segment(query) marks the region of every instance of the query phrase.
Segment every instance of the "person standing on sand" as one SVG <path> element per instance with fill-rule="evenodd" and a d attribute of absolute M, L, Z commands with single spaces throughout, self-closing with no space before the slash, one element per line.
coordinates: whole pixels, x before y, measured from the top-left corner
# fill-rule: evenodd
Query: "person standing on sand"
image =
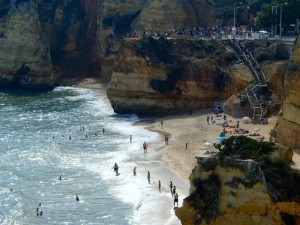
<path fill-rule="evenodd" d="M 213 114 L 210 119 L 211 119 L 211 124 L 213 124 Z"/>
<path fill-rule="evenodd" d="M 168 145 L 168 139 L 169 141 L 168 135 L 169 134 L 165 134 L 165 145 Z"/>
<path fill-rule="evenodd" d="M 188 149 L 188 147 L 189 143 L 186 143 L 186 149 Z"/>
<path fill-rule="evenodd" d="M 150 172 L 148 170 L 147 176 L 148 182 L 150 185 Z"/>
<path fill-rule="evenodd" d="M 209 122 L 210 118 L 211 117 L 207 116 L 207 125 L 209 125 Z"/>
<path fill-rule="evenodd" d="M 163 120 L 161 120 L 160 124 L 161 122 L 161 127 L 163 130 Z"/>
<path fill-rule="evenodd" d="M 170 187 L 171 195 L 173 196 L 172 192 L 173 184 L 171 180 L 169 186 Z"/>

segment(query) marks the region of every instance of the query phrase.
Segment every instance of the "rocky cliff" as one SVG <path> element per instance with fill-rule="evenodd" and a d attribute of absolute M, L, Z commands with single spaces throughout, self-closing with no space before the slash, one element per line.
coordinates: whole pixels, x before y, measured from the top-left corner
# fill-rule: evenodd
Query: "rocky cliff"
<path fill-rule="evenodd" d="M 190 196 L 185 199 L 182 207 L 176 209 L 176 214 L 184 225 L 205 225 L 221 224 L 228 225 L 237 224 L 250 225 L 254 224 L 259 225 L 284 225 L 299 224 L 300 207 L 300 203 L 295 201 L 282 201 L 274 199 L 276 192 L 272 186 L 267 182 L 263 172 L 258 163 L 252 160 L 242 160 L 230 158 L 221 159 L 200 157 L 196 159 L 198 164 L 194 169 L 190 177 L 191 183 Z"/>
<path fill-rule="evenodd" d="M 251 74 L 242 72 L 245 65 L 239 65 L 231 66 L 231 63 L 237 59 L 235 54 L 227 47 L 226 42 L 211 40 L 212 41 L 194 40 L 172 39 L 144 37 L 144 38 L 139 40 L 133 39 L 127 39 L 123 41 L 119 57 L 117 58 L 107 95 L 116 113 L 160 114 L 169 113 L 189 112 L 191 110 L 208 107 L 212 106 L 214 100 L 227 97 L 240 91 L 248 85 L 251 80 Z"/>
<path fill-rule="evenodd" d="M 299 90 L 300 84 L 300 51 L 299 53 L 300 45 L 300 38 L 295 47 L 293 57 L 293 61 L 286 65 L 286 72 L 282 80 L 283 88 L 282 95 L 283 93 L 283 102 L 281 112 L 273 133 L 272 135 L 276 142 L 291 148 L 300 148 L 300 119 L 299 115 L 300 111 L 300 94 Z"/>
<path fill-rule="evenodd" d="M 135 31 L 142 31 L 146 30 L 158 32 L 168 31 L 173 27 L 182 27 L 213 23 L 214 19 L 206 3 L 197 1 L 167 0 L 103 0 L 70 0 L 66 1 L 56 0 L 2 0 L 0 8 L 0 86 L 16 86 L 28 88 L 51 88 L 62 78 L 96 76 L 109 80 L 114 62 L 119 50 L 123 37 Z"/>
<path fill-rule="evenodd" d="M 41 31 L 40 22 L 39 23 L 40 18 L 37 9 L 37 5 L 31 1 L 5 8 L 1 1 L 0 22 L 0 86 L 9 86 L 22 87 L 36 89 L 49 89 L 54 86 L 55 80 L 55 76 L 51 59 L 49 46 L 45 37 Z"/>

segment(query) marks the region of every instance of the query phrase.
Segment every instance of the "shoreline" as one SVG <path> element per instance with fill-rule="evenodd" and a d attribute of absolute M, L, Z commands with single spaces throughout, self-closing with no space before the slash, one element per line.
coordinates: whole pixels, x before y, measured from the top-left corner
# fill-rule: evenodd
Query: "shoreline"
<path fill-rule="evenodd" d="M 161 160 L 167 162 L 167 167 L 176 174 L 180 176 L 184 180 L 189 183 L 189 176 L 196 163 L 195 157 L 204 155 L 207 150 L 214 150 L 212 147 L 205 145 L 205 141 L 212 143 L 217 142 L 216 138 L 223 128 L 219 125 L 223 121 L 221 117 L 217 118 L 215 116 L 212 109 L 202 109 L 195 111 L 192 115 L 182 114 L 141 119 L 140 122 L 132 124 L 135 126 L 142 126 L 151 131 L 159 133 L 163 142 L 164 142 L 163 138 L 164 134 L 168 134 L 169 138 L 169 145 L 163 147 Z M 227 120 L 232 125 L 236 125 L 237 121 L 240 121 L 240 127 L 252 132 L 256 129 L 267 142 L 270 136 L 269 132 L 275 127 L 277 116 L 270 117 L 268 125 L 256 124 L 243 124 L 241 118 L 234 118 L 226 114 Z M 71 82 L 73 87 L 86 88 L 94 90 L 106 90 L 108 86 L 108 83 L 106 83 L 99 78 L 84 78 L 86 79 L 72 80 Z M 300 151 L 294 150 L 293 162 L 294 166 L 300 169 Z M 214 115 L 215 124 L 210 124 L 208 127 L 206 117 Z M 161 120 L 165 121 L 163 130 L 160 125 Z M 188 149 L 184 148 L 186 143 L 188 143 Z"/>
<path fill-rule="evenodd" d="M 224 121 L 222 117 L 217 117 L 213 112 L 213 108 L 194 111 L 192 115 L 184 114 L 147 118 L 139 118 L 139 122 L 133 123 L 133 126 L 141 126 L 150 131 L 158 133 L 159 137 L 156 143 L 151 143 L 149 153 L 153 152 L 155 158 L 150 157 L 149 161 L 161 161 L 161 167 L 151 170 L 151 177 L 155 178 L 155 183 L 162 180 L 162 192 L 167 192 L 169 189 L 168 185 L 171 180 L 177 187 L 179 194 L 179 207 L 182 205 L 183 199 L 189 195 L 190 182 L 189 177 L 197 163 L 195 157 L 204 156 L 208 150 L 214 151 L 212 144 L 218 142 L 217 138 L 224 128 L 221 125 Z M 151 222 L 154 218 L 149 215 L 159 211 L 159 215 L 155 219 L 170 225 L 181 224 L 175 215 L 173 208 L 173 198 L 164 194 L 159 199 L 154 198 L 156 202 L 155 206 L 151 205 L 151 211 L 145 211 L 142 206 L 139 210 L 144 221 Z M 229 125 L 236 125 L 240 120 L 240 127 L 245 129 L 250 132 L 257 131 L 267 142 L 269 139 L 269 134 L 276 124 L 277 116 L 270 116 L 268 125 L 256 124 L 244 124 L 241 119 L 234 118 L 226 114 Z M 98 84 L 94 84 L 94 81 L 89 81 L 78 85 L 73 85 L 74 87 L 106 90 L 108 85 Z M 295 167 L 300 168 L 300 152 L 294 151 L 293 163 Z M 164 136 L 167 133 L 169 137 L 169 145 L 164 145 Z M 207 124 L 207 116 L 213 116 L 215 123 L 211 123 Z M 163 127 L 161 127 L 161 121 L 163 121 Z M 91 88 L 89 84 L 93 84 Z"/>

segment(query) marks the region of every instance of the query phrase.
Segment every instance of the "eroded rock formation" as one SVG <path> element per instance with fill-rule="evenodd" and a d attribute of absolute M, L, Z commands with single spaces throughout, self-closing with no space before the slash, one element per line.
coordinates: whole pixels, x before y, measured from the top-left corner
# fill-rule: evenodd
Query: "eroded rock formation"
<path fill-rule="evenodd" d="M 120 53 L 115 65 L 109 88 L 107 94 L 116 113 L 160 114 L 169 113 L 189 112 L 191 110 L 208 107 L 212 106 L 214 100 L 220 98 L 225 98 L 240 91 L 249 84 L 251 75 L 240 71 L 243 65 L 237 65 L 228 70 L 229 63 L 237 59 L 233 52 L 229 51 L 226 42 L 213 40 L 209 41 L 197 40 L 169 39 L 162 38 L 156 39 L 149 37 L 140 40 L 132 39 L 128 39 L 124 40 Z"/>
<path fill-rule="evenodd" d="M 299 90 L 300 84 L 300 54 L 299 50 L 300 46 L 300 41 L 299 38 L 294 51 L 293 61 L 288 64 L 286 73 L 283 82 L 284 91 L 282 92 L 284 97 L 282 108 L 280 115 L 272 135 L 276 142 L 291 148 L 300 148 L 300 94 Z"/>
<path fill-rule="evenodd" d="M 3 19 L 3 15 L 4 5 L 0 4 L 2 8 L 0 22 L 0 86 L 7 86 L 24 87 L 34 89 L 51 89 L 55 83 L 55 76 L 51 59 L 49 46 L 41 30 L 37 5 L 31 1 L 26 1 L 17 5 L 18 4 L 6 8 L 6 14 Z"/>
<path fill-rule="evenodd" d="M 121 44 L 123 37 L 135 31 L 149 30 L 159 32 L 169 31 L 173 27 L 181 27 L 203 25 L 213 22 L 214 18 L 206 3 L 197 1 L 165 0 L 154 1 L 146 0 L 111 0 L 107 1 L 93 0 L 70 0 L 66 1 L 56 0 L 2 0 L 0 7 L 0 70 L 1 78 L 0 86 L 17 86 L 27 88 L 51 88 L 59 78 L 96 76 L 109 80 L 111 75 L 113 66 Z"/>
<path fill-rule="evenodd" d="M 183 225 L 206 224 L 215 225 L 219 224 L 228 225 L 236 224 L 251 225 L 253 224 L 260 225 L 268 224 L 273 225 L 281 225 L 288 224 L 292 221 L 296 224 L 300 222 L 299 218 L 300 212 L 300 203 L 291 201 L 287 202 L 277 201 L 273 199 L 276 192 L 271 186 L 267 185 L 264 175 L 258 163 L 252 160 L 242 160 L 227 158 L 220 160 L 215 158 L 197 157 L 198 166 L 194 168 L 190 178 L 191 183 L 190 196 L 185 199 L 182 207 L 175 210 Z"/>

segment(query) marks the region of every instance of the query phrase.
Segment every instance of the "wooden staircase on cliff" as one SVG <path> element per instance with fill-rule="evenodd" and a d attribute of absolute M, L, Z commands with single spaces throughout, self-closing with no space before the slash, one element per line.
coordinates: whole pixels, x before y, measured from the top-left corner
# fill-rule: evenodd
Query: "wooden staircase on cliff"
<path fill-rule="evenodd" d="M 267 110 L 271 103 L 271 101 L 266 101 L 259 93 L 264 89 L 268 91 L 268 83 L 265 76 L 263 72 L 260 68 L 257 62 L 250 51 L 245 47 L 243 43 L 236 39 L 232 39 L 231 42 L 232 46 L 239 54 L 242 58 L 244 62 L 250 70 L 254 78 L 254 82 L 247 87 L 241 94 L 241 101 L 247 101 L 252 109 L 252 117 L 253 123 L 260 123 L 265 114 L 266 114 Z"/>

